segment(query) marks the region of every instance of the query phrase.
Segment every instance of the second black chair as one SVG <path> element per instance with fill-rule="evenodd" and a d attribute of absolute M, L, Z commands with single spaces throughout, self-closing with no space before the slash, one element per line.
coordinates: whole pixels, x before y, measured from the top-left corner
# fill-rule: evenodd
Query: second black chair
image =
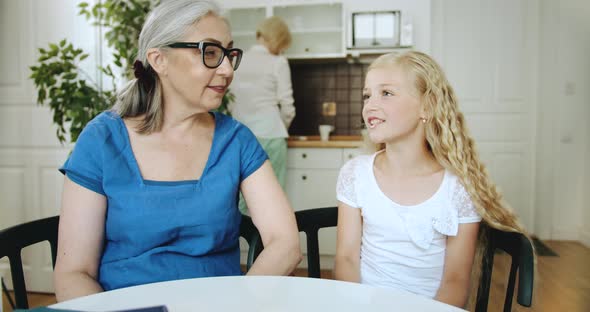
<path fill-rule="evenodd" d="M 488 244 L 482 263 L 482 274 L 478 291 L 475 311 L 479 312 L 483 312 L 487 311 L 490 292 L 490 287 L 494 261 L 494 256 L 496 249 L 506 252 L 511 258 L 511 264 L 503 310 L 507 312 L 512 310 L 512 302 L 516 284 L 516 276 L 518 272 L 517 303 L 528 308 L 532 305 L 532 298 L 534 283 L 534 254 L 531 241 L 524 235 L 520 233 L 506 232 L 495 229 L 488 228 L 486 233 Z"/>
<path fill-rule="evenodd" d="M 319 230 L 323 228 L 333 227 L 337 226 L 338 211 L 337 207 L 327 207 L 325 208 L 319 208 L 297 211 L 295 213 L 296 218 L 299 231 L 306 233 L 307 251 L 308 273 L 308 277 L 321 278 L 319 244 Z"/>
<path fill-rule="evenodd" d="M 10 303 L 14 309 L 28 309 L 27 291 L 25 281 L 21 252 L 23 248 L 42 242 L 48 241 L 50 245 L 53 266 L 55 263 L 57 252 L 57 244 L 59 216 L 55 216 L 29 222 L 11 227 L 0 231 L 0 259 L 8 256 L 16 304 Z M 9 300 L 11 300 L 9 294 L 7 293 Z"/>

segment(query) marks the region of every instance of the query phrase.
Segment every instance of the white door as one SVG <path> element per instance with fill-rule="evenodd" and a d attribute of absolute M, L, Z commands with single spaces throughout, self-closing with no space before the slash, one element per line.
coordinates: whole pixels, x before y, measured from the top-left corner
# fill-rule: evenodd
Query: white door
<path fill-rule="evenodd" d="M 28 221 L 58 214 L 59 210 L 63 178 L 57 169 L 62 165 L 70 150 L 70 146 L 61 146 L 55 136 L 55 128 L 52 124 L 52 116 L 48 108 L 36 105 L 36 94 L 32 81 L 28 78 L 30 74 L 29 66 L 34 64 L 37 58 L 37 48 L 46 47 L 49 42 L 57 42 L 65 38 L 92 55 L 81 66 L 89 73 L 96 73 L 96 40 L 95 31 L 84 18 L 78 16 L 77 1 L 61 0 L 44 1 L 40 0 L 1 0 L 0 5 L 0 42 L 2 46 L 0 50 L 0 229 Z M 25 274 L 28 291 L 52 292 L 52 272 L 50 252 L 48 243 L 24 249 L 23 253 Z M 7 283 L 11 288 L 7 258 L 0 261 L 0 274 L 4 276 Z"/>
<path fill-rule="evenodd" d="M 470 132 L 475 138 L 480 155 L 487 166 L 489 172 L 510 204 L 521 218 L 526 227 L 532 230 L 533 222 L 533 191 L 535 102 L 536 82 L 535 75 L 538 51 L 537 28 L 538 5 L 535 1 L 519 0 L 500 0 L 496 1 L 474 0 L 433 1 L 432 46 L 432 54 L 443 67 L 459 98 L 460 108 L 464 112 Z"/>

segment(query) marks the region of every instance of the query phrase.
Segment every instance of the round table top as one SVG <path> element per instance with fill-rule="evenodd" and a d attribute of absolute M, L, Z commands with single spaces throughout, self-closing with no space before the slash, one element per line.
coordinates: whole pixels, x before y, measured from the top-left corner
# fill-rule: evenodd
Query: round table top
<path fill-rule="evenodd" d="M 235 276 L 231 277 L 198 278 L 155 283 L 119 289 L 70 300 L 50 306 L 50 308 L 90 311 L 116 311 L 146 307 L 165 305 L 169 311 L 175 312 L 186 311 L 236 311 L 240 312 L 289 311 L 305 312 L 318 311 L 358 312 L 363 311 L 433 311 L 465 311 L 458 308 L 433 300 L 403 291 L 332 280 L 300 277 L 258 276 Z"/>

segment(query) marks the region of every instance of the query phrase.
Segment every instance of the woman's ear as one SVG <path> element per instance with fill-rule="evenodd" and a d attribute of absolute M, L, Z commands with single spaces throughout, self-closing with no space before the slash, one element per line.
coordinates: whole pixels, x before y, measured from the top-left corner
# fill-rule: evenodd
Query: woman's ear
<path fill-rule="evenodd" d="M 160 76 L 165 76 L 167 73 L 167 58 L 165 54 L 159 49 L 157 48 L 152 48 L 148 50 L 147 55 L 147 60 L 150 65 L 155 72 Z"/>

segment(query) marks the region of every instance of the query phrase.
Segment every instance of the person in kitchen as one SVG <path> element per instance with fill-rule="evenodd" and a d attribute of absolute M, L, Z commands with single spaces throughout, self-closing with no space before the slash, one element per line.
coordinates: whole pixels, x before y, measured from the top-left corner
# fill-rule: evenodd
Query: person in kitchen
<path fill-rule="evenodd" d="M 293 212 L 275 176 L 265 153 L 249 129 L 228 116 L 209 112 L 218 108 L 240 62 L 242 50 L 234 48 L 228 23 L 219 14 L 219 8 L 213 1 L 169 0 L 163 2 L 148 15 L 140 35 L 137 60 L 134 64 L 135 78 L 119 92 L 113 109 L 102 113 L 88 123 L 78 139 L 73 151 L 60 170 L 65 174 L 60 218 L 58 255 L 54 275 L 55 290 L 58 301 L 129 286 L 178 279 L 242 274 L 240 267 L 239 232 L 241 216 L 237 206 L 238 192 L 242 192 L 265 247 L 247 274 L 288 275 L 301 259 L 297 228 Z"/>
<path fill-rule="evenodd" d="M 455 94 L 440 66 L 428 55 L 418 52 L 408 52 L 401 55 L 391 53 L 379 57 L 369 66 L 363 91 L 363 117 L 371 142 L 379 145 L 378 152 L 371 155 L 361 155 L 347 162 L 341 169 L 337 184 L 338 213 L 337 246 L 335 261 L 335 275 L 336 279 L 404 290 L 460 307 L 465 307 L 471 290 L 478 285 L 482 258 L 485 248 L 485 231 L 490 228 L 523 233 L 523 228 L 516 216 L 503 200 L 478 156 L 474 141 L 469 134 Z"/>
<path fill-rule="evenodd" d="M 274 16 L 262 21 L 258 26 L 256 32 L 257 43 L 244 53 L 244 59 L 232 85 L 231 91 L 235 96 L 235 102 L 229 104 L 229 109 L 233 117 L 248 127 L 256 136 L 269 158 L 278 181 L 284 189 L 286 177 L 287 145 L 288 129 L 295 115 L 295 111 L 289 63 L 285 57 L 281 55 L 291 44 L 291 36 L 288 26 L 281 18 Z M 240 199 L 240 209 L 243 213 L 247 212 L 246 203 Z"/>

